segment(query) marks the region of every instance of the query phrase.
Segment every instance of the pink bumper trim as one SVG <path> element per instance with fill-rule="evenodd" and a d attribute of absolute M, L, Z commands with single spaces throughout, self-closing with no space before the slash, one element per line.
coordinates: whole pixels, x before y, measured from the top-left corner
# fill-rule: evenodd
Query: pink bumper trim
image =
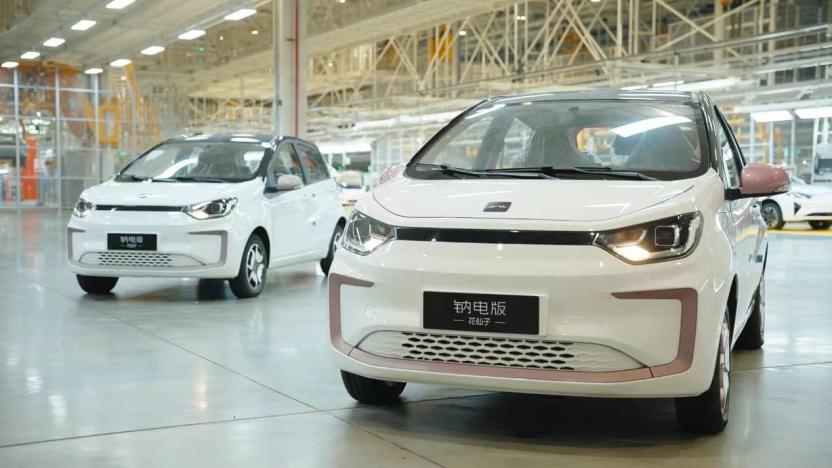
<path fill-rule="evenodd" d="M 396 359 L 373 355 L 348 344 L 344 341 L 341 331 L 341 287 L 345 285 L 368 288 L 374 286 L 371 282 L 332 273 L 329 278 L 329 303 L 330 337 L 332 346 L 342 353 L 367 365 L 390 368 L 425 372 L 444 373 L 502 378 L 593 383 L 611 383 L 641 380 L 683 372 L 689 368 L 692 360 L 696 321 L 696 291 L 692 289 L 677 289 L 620 293 L 614 293 L 613 296 L 623 299 L 678 299 L 682 304 L 682 314 L 679 349 L 676 359 L 665 365 L 620 371 L 594 372 L 561 371 L 538 369 L 521 369 L 464 364 Z"/>

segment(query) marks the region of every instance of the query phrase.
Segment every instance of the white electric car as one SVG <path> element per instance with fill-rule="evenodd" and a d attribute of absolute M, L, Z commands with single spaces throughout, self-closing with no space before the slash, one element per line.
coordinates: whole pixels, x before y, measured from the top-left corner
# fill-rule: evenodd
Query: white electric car
<path fill-rule="evenodd" d="M 788 222 L 808 222 L 811 227 L 816 230 L 828 229 L 832 224 L 832 188 L 821 184 L 809 184 L 797 177 L 791 176 L 791 192 L 767 198 L 762 201 L 762 215 L 768 227 L 772 229 L 781 229 Z"/>
<path fill-rule="evenodd" d="M 516 392 L 607 397 L 675 397 L 678 417 L 684 429 L 709 433 L 721 431 L 728 419 L 732 346 L 759 348 L 763 342 L 764 306 L 764 272 L 768 250 L 766 230 L 754 198 L 788 191 L 789 177 L 782 169 L 745 162 L 726 120 L 704 94 L 661 92 L 592 92 L 497 98 L 484 101 L 458 116 L 424 146 L 403 171 L 358 202 L 344 230 L 329 279 L 330 344 L 347 391 L 360 402 L 381 403 L 396 399 L 408 381 Z"/>
<path fill-rule="evenodd" d="M 69 265 L 82 289 L 91 294 L 104 294 L 112 290 L 119 277 L 187 277 L 228 279 L 233 293 L 240 298 L 257 296 L 263 291 L 267 268 L 319 259 L 323 272 L 327 274 L 345 221 L 336 186 L 317 148 L 312 143 L 290 138 L 278 140 L 248 135 L 197 135 L 168 140 L 136 158 L 110 180 L 86 190 L 81 194 L 67 228 L 67 253 Z"/>

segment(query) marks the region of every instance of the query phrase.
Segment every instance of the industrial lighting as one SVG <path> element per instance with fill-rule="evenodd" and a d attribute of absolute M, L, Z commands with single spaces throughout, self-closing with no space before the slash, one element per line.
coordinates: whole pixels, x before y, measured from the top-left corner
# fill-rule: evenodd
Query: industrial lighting
<path fill-rule="evenodd" d="M 751 113 L 751 117 L 755 122 L 762 123 L 784 121 L 792 120 L 792 115 L 789 111 L 785 110 L 779 110 L 775 111 L 756 112 Z"/>
<path fill-rule="evenodd" d="M 233 21 L 237 21 L 243 19 L 252 15 L 258 11 L 256 9 L 246 8 L 242 8 L 230 13 L 223 18 L 226 20 Z"/>
<path fill-rule="evenodd" d="M 36 59 L 41 55 L 40 52 L 34 51 L 28 51 L 23 53 L 20 57 L 27 60 L 32 60 Z"/>
<path fill-rule="evenodd" d="M 118 10 L 123 9 L 135 2 L 135 0 L 113 0 L 105 5 L 105 8 L 110 9 Z"/>
<path fill-rule="evenodd" d="M 124 67 L 132 63 L 131 60 L 127 59 L 117 59 L 113 61 L 109 64 L 113 67 Z"/>
<path fill-rule="evenodd" d="M 15 61 L 6 61 L 1 64 L 0 63 L 0 67 L 8 69 L 12 69 L 18 67 L 19 63 Z"/>
<path fill-rule="evenodd" d="M 259 33 L 259 31 L 255 29 L 251 31 L 251 35 L 258 35 Z"/>
<path fill-rule="evenodd" d="M 516 20 L 519 21 L 526 21 L 527 19 L 528 18 L 524 15 L 516 15 Z"/>
<path fill-rule="evenodd" d="M 718 89 L 726 88 L 741 83 L 738 78 L 731 77 L 731 78 L 716 79 L 703 81 L 684 84 L 676 88 L 680 91 L 700 91 Z"/>
<path fill-rule="evenodd" d="M 49 47 L 58 47 L 66 42 L 64 38 L 53 37 L 48 39 L 43 43 L 44 46 Z"/>
<path fill-rule="evenodd" d="M 634 90 L 641 90 L 647 88 L 647 85 L 630 85 L 632 86 L 627 86 L 620 88 L 623 90 L 629 91 Z"/>
<path fill-rule="evenodd" d="M 689 118 L 682 116 L 675 115 L 673 116 L 668 116 L 649 118 L 634 122 L 610 129 L 610 132 L 625 138 L 659 128 L 690 122 Z"/>
<path fill-rule="evenodd" d="M 93 27 L 97 22 L 93 20 L 82 19 L 77 22 L 71 26 L 71 29 L 77 31 L 85 31 Z"/>
<path fill-rule="evenodd" d="M 796 109 L 795 112 L 799 118 L 804 119 L 811 119 L 828 117 L 832 117 L 832 107 L 818 107 L 814 108 L 808 108 Z"/>
<path fill-rule="evenodd" d="M 590 0 L 590 3 L 599 3 L 603 0 Z"/>
<path fill-rule="evenodd" d="M 458 33 L 459 36 L 463 36 L 467 35 L 467 31 L 465 30 L 460 30 Z"/>
<path fill-rule="evenodd" d="M 652 85 L 653 88 L 657 88 L 672 87 L 684 84 L 684 80 L 676 80 L 678 81 L 673 81 L 656 83 Z"/>
<path fill-rule="evenodd" d="M 141 50 L 141 54 L 150 56 L 158 54 L 164 51 L 165 49 L 164 47 L 160 46 L 150 46 Z"/>
<path fill-rule="evenodd" d="M 205 30 L 193 29 L 183 33 L 178 36 L 179 39 L 186 40 L 192 40 L 201 37 L 205 35 Z"/>
<path fill-rule="evenodd" d="M 92 68 L 86 69 L 84 73 L 90 75 L 94 75 L 103 73 L 103 69 L 101 68 L 94 68 L 96 67 Z"/>

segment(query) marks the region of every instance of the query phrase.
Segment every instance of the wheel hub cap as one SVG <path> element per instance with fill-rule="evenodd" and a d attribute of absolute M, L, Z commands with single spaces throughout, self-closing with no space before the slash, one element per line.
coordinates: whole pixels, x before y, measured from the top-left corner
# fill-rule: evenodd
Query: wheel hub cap
<path fill-rule="evenodd" d="M 258 289 L 262 283 L 265 269 L 264 254 L 259 244 L 252 244 L 246 254 L 246 273 L 248 282 L 251 287 L 255 289 Z"/>
<path fill-rule="evenodd" d="M 726 317 L 723 321 L 720 334 L 719 359 L 719 379 L 720 401 L 720 407 L 723 418 L 727 416 L 730 384 L 730 331 L 728 322 Z"/>

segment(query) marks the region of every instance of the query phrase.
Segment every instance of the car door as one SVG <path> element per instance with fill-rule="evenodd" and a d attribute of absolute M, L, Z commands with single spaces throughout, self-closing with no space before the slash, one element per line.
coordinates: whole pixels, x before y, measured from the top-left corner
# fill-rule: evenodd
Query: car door
<path fill-rule="evenodd" d="M 279 176 L 293 175 L 304 179 L 304 173 L 292 143 L 285 142 L 278 145 L 269 164 L 267 175 L 267 188 L 265 196 L 271 223 L 271 233 L 272 239 L 271 246 L 270 265 L 276 265 L 290 263 L 305 253 L 308 237 L 312 233 L 307 221 L 308 214 L 312 207 L 306 191 L 307 183 L 300 189 L 276 192 L 276 183 Z"/>
<path fill-rule="evenodd" d="M 734 237 L 736 268 L 738 277 L 736 321 L 741 323 L 745 321 L 745 316 L 751 301 L 752 296 L 757 286 L 758 269 L 755 265 L 757 253 L 761 243 L 759 223 L 760 217 L 756 199 L 752 198 L 742 198 L 742 199 L 726 201 L 727 209 L 732 227 Z M 730 127 L 719 109 L 715 107 L 716 123 L 715 127 L 721 160 L 725 176 L 726 188 L 733 189 L 739 189 L 744 161 Z"/>
<path fill-rule="evenodd" d="M 299 154 L 304 171 L 308 179 L 308 190 L 311 201 L 312 210 L 310 213 L 308 222 L 311 228 L 310 243 L 310 251 L 325 257 L 328 250 L 331 237 L 339 216 L 340 208 L 333 200 L 337 200 L 337 187 L 330 175 L 322 156 L 314 146 L 301 142 L 296 142 L 295 146 Z"/>

